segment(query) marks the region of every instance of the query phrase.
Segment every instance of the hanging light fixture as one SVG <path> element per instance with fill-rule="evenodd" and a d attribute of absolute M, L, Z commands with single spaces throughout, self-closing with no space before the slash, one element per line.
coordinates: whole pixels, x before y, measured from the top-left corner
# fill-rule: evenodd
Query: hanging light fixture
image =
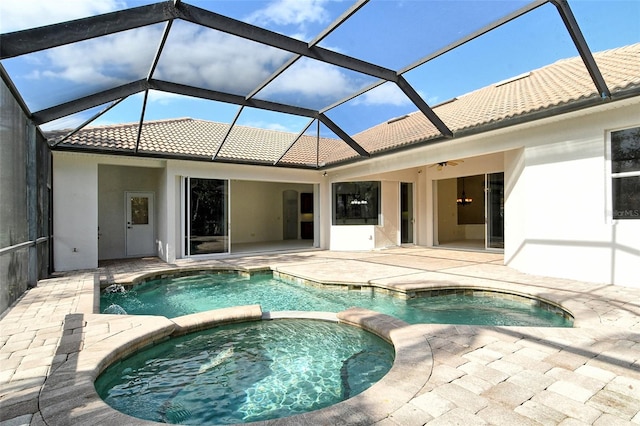
<path fill-rule="evenodd" d="M 457 204 L 464 206 L 472 203 L 472 198 L 467 198 L 466 196 L 464 184 L 465 180 L 464 176 L 462 179 L 462 196 L 456 200 Z"/>
<path fill-rule="evenodd" d="M 350 201 L 350 205 L 364 205 L 368 204 L 368 201 L 361 198 L 359 191 L 353 195 L 354 198 Z"/>

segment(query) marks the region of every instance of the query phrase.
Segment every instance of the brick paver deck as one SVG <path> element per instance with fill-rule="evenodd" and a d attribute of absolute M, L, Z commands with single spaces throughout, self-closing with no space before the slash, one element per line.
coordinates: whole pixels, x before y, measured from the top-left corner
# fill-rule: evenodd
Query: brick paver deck
<path fill-rule="evenodd" d="M 248 270 L 270 268 L 279 273 L 317 282 L 367 284 L 409 292 L 419 289 L 462 286 L 530 294 L 563 306 L 576 316 L 575 328 L 495 327 L 425 324 L 400 326 L 394 321 L 376 326 L 397 331 L 404 353 L 430 361 L 419 368 L 406 368 L 416 361 L 400 361 L 395 374 L 375 386 L 367 395 L 339 408 L 329 408 L 313 421 L 324 423 L 399 425 L 499 424 L 504 425 L 640 425 L 640 289 L 611 286 L 525 275 L 504 266 L 500 254 L 443 250 L 415 247 L 364 253 L 317 251 L 227 258 L 207 261 L 180 260 L 171 266 L 154 258 L 111 262 L 94 271 L 73 272 L 40 282 L 0 317 L 0 426 L 17 425 L 122 424 L 121 417 L 98 413 L 94 403 L 78 396 L 81 376 L 88 385 L 86 366 L 99 362 L 98 351 L 119 336 L 144 335 L 177 327 L 173 321 L 158 317 L 104 315 L 96 313 L 96 294 L 99 283 L 132 282 L 148 274 L 194 268 L 232 268 Z M 268 423 L 293 424 L 304 419 L 293 417 Z M 412 386 L 404 386 L 397 373 L 412 378 Z"/>

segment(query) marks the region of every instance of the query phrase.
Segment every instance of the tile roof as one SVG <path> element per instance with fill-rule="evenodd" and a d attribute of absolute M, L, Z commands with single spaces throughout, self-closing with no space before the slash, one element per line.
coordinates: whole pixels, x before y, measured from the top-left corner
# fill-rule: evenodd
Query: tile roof
<path fill-rule="evenodd" d="M 144 122 L 137 153 L 143 154 L 200 159 L 211 159 L 216 155 L 216 160 L 227 161 L 272 164 L 280 160 L 279 164 L 289 166 L 324 166 L 359 158 L 358 154 L 342 140 L 304 135 L 296 140 L 297 134 L 235 125 L 225 141 L 229 128 L 228 124 L 185 118 Z M 587 99 L 601 98 L 580 57 L 566 59 L 505 81 L 480 89 L 434 107 L 434 111 L 455 134 L 520 117 Z M 374 154 L 439 138 L 440 133 L 423 114 L 418 111 L 380 124 L 353 136 L 354 140 L 370 153 Z M 621 92 L 640 89 L 640 43 L 593 54 L 613 98 Z M 138 123 L 84 128 L 62 142 L 58 147 L 78 150 L 89 149 L 135 153 Z M 51 132 L 48 136 L 51 141 L 60 140 L 62 132 Z"/>
<path fill-rule="evenodd" d="M 454 133 L 520 116 L 589 98 L 599 98 L 600 96 L 580 57 L 575 57 L 558 61 L 552 64 L 511 79 L 491 85 L 451 100 L 433 108 L 435 112 Z M 421 113 L 415 112 L 400 120 L 380 124 L 355 135 L 354 139 L 367 150 L 372 153 L 437 138 L 441 134 Z M 627 89 L 640 88 L 640 43 L 602 52 L 593 55 L 612 95 Z"/>

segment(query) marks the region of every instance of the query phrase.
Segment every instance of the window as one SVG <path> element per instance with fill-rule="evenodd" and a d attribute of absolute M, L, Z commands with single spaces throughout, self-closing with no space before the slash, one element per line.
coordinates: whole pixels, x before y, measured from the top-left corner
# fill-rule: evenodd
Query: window
<path fill-rule="evenodd" d="M 613 219 L 640 219 L 640 127 L 627 129 L 618 131 L 611 132 L 611 160 L 612 182 L 612 197 Z"/>
<path fill-rule="evenodd" d="M 363 182 L 346 182 L 333 184 L 333 225 L 378 225 L 378 219 L 380 208 L 380 182 L 376 181 L 365 181 Z"/>
<path fill-rule="evenodd" d="M 130 200 L 131 217 L 130 224 L 134 225 L 141 224 L 149 224 L 149 197 L 131 197 Z"/>

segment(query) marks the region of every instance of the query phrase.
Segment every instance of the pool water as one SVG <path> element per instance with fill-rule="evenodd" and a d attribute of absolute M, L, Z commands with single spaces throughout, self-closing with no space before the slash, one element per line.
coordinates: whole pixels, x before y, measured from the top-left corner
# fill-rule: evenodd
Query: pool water
<path fill-rule="evenodd" d="M 342 324 L 310 320 L 273 320 L 227 325 L 169 340 L 142 351 L 109 367 L 96 381 L 96 389 L 101 397 L 114 408 L 131 416 L 159 422 L 202 425 L 239 423 L 279 418 L 323 408 L 354 396 L 363 391 L 382 378 L 393 365 L 394 347 L 373 334 L 352 326 Z"/>
<path fill-rule="evenodd" d="M 410 323 L 428 323 L 511 326 L 571 327 L 573 322 L 563 316 L 534 305 L 498 297 L 484 297 L 454 294 L 431 297 L 419 297 L 406 300 L 377 292 L 317 287 L 275 279 L 270 274 L 260 274 L 246 277 L 233 273 L 213 273 L 155 280 L 139 285 L 124 293 L 104 293 L 101 298 L 101 312 L 158 315 L 170 318 L 203 311 L 227 307 L 255 304 L 260 304 L 263 311 L 293 310 L 338 312 L 355 306 L 373 310 L 396 317 Z"/>

